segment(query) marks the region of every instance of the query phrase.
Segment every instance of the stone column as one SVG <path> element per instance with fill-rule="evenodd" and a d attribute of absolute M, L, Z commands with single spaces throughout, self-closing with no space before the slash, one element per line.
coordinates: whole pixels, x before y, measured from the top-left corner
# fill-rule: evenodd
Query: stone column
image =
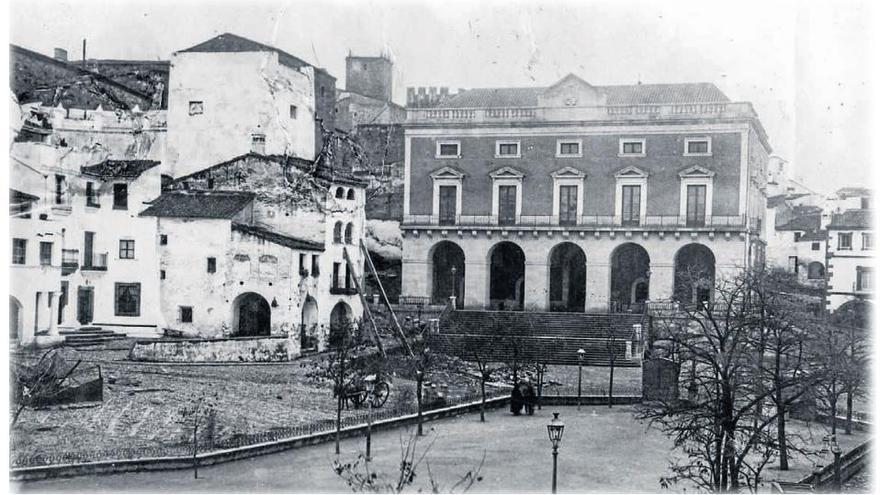
<path fill-rule="evenodd" d="M 525 266 L 524 299 L 524 309 L 528 311 L 549 311 L 549 286 L 547 285 L 549 280 L 549 267 L 545 260 L 535 262 L 527 262 Z"/>
<path fill-rule="evenodd" d="M 52 296 L 49 302 L 49 335 L 58 335 L 58 331 L 57 324 L 60 297 L 60 293 L 56 292 L 52 292 L 51 295 Z"/>
<path fill-rule="evenodd" d="M 465 264 L 464 302 L 458 306 L 462 309 L 485 309 L 489 305 L 488 268 L 488 264 L 484 261 L 471 261 L 467 260 Z"/>
<path fill-rule="evenodd" d="M 655 263 L 653 261 L 650 265 L 651 274 L 649 282 L 649 300 L 654 301 L 666 300 L 671 299 L 673 295 L 674 279 L 674 265 L 669 263 Z"/>
<path fill-rule="evenodd" d="M 610 264 L 606 263 L 591 263 L 588 259 L 586 274 L 586 311 L 607 311 L 610 295 Z"/>

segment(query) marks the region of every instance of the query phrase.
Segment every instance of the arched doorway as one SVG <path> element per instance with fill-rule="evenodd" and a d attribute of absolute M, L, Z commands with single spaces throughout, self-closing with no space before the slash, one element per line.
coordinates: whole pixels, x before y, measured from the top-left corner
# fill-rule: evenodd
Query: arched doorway
<path fill-rule="evenodd" d="M 14 296 L 10 296 L 9 301 L 10 304 L 9 309 L 9 323 L 10 339 L 17 342 L 21 337 L 21 327 L 22 305 Z"/>
<path fill-rule="evenodd" d="M 815 261 L 808 264 L 808 280 L 820 280 L 824 279 L 825 270 L 824 266 L 821 262 Z"/>
<path fill-rule="evenodd" d="M 317 335 L 318 313 L 317 303 L 313 297 L 307 296 L 302 309 L 300 334 L 301 344 L 301 349 L 317 348 Z"/>
<path fill-rule="evenodd" d="M 611 259 L 611 281 L 610 292 L 611 310 L 626 312 L 640 309 L 640 307 L 649 297 L 650 258 L 646 250 L 640 245 L 633 243 L 623 243 L 612 252 Z"/>
<path fill-rule="evenodd" d="M 353 322 L 353 314 L 351 308 L 347 303 L 340 301 L 334 307 L 331 312 L 330 321 L 330 325 L 329 346 L 336 347 L 342 343 L 345 336 L 351 333 Z"/>
<path fill-rule="evenodd" d="M 550 310 L 564 312 L 581 312 L 585 310 L 586 257 L 582 249 L 572 242 L 564 242 L 554 247 L 550 253 Z"/>
<path fill-rule="evenodd" d="M 715 279 L 715 256 L 709 248 L 700 244 L 688 244 L 680 249 L 676 254 L 675 259 L 674 282 L 674 299 L 685 304 L 694 304 L 698 302 L 711 302 Z"/>
<path fill-rule="evenodd" d="M 504 310 L 522 310 L 524 294 L 525 256 L 521 248 L 514 243 L 505 241 L 495 245 L 490 252 L 490 292 L 489 296 L 491 309 Z"/>
<path fill-rule="evenodd" d="M 261 295 L 251 292 L 240 294 L 233 302 L 234 311 L 233 316 L 233 334 L 240 337 L 261 336 L 267 336 L 270 334 L 271 322 L 271 309 L 269 303 Z"/>
<path fill-rule="evenodd" d="M 433 304 L 445 304 L 450 296 L 456 296 L 457 306 L 461 307 L 464 300 L 465 281 L 465 256 L 463 251 L 456 243 L 449 241 L 443 241 L 433 246 L 430 258 L 431 265 L 432 287 L 431 299 Z"/>

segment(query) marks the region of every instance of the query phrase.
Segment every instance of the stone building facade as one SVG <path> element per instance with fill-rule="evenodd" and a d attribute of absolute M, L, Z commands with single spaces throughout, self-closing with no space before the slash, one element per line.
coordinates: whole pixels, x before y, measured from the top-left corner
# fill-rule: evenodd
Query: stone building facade
<path fill-rule="evenodd" d="M 874 278 L 876 271 L 872 201 L 872 192 L 866 188 L 843 188 L 830 197 L 826 210 L 828 239 L 827 248 L 827 272 L 826 309 L 832 312 L 836 311 L 850 301 L 856 300 L 874 302 L 875 285 Z"/>
<path fill-rule="evenodd" d="M 583 311 L 628 311 L 648 300 L 679 299 L 689 301 L 711 297 L 711 279 L 763 260 L 762 219 L 767 203 L 763 191 L 770 148 L 764 131 L 750 103 L 732 102 L 712 84 L 673 84 L 596 87 L 571 74 L 548 88 L 506 88 L 463 91 L 431 108 L 410 108 L 405 129 L 405 176 L 403 234 L 403 295 L 423 297 L 438 303 L 454 295 L 465 308 Z"/>

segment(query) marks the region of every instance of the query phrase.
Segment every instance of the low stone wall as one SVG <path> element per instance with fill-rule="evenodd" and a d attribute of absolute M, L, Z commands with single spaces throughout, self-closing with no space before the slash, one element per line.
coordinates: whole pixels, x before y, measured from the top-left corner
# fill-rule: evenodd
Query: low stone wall
<path fill-rule="evenodd" d="M 166 362 L 270 362 L 289 361 L 299 356 L 300 352 L 298 336 L 291 334 L 281 336 L 203 339 L 150 340 L 135 341 L 129 353 L 129 359 L 136 361 Z"/>

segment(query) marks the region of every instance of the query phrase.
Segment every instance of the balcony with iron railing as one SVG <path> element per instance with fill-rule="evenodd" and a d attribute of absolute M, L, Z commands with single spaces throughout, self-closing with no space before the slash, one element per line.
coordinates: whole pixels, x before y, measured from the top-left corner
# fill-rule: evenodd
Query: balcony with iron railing
<path fill-rule="evenodd" d="M 572 218 L 562 218 L 551 215 L 501 217 L 497 215 L 457 215 L 452 217 L 433 215 L 405 215 L 401 225 L 405 228 L 481 228 L 523 230 L 535 229 L 572 230 L 680 230 L 744 230 L 747 225 L 753 230 L 760 230 L 760 219 L 754 218 L 747 224 L 747 215 L 716 215 L 708 216 L 703 219 L 690 219 L 683 215 L 651 215 L 625 221 L 621 216 L 609 215 L 588 215 Z"/>
<path fill-rule="evenodd" d="M 702 103 L 619 105 L 563 107 L 516 107 L 494 108 L 413 108 L 407 109 L 407 123 L 416 124 L 469 123 L 486 123 L 515 121 L 530 122 L 553 121 L 603 121 L 648 120 L 681 120 L 713 118 L 756 118 L 757 116 L 751 104 L 747 102 L 710 102 Z"/>
<path fill-rule="evenodd" d="M 83 264 L 80 270 L 87 271 L 106 271 L 108 264 L 108 253 L 104 252 L 105 253 L 93 253 L 91 257 L 84 255 Z"/>
<path fill-rule="evenodd" d="M 79 250 L 64 249 L 62 252 L 62 276 L 68 275 L 76 271 L 79 267 Z"/>

